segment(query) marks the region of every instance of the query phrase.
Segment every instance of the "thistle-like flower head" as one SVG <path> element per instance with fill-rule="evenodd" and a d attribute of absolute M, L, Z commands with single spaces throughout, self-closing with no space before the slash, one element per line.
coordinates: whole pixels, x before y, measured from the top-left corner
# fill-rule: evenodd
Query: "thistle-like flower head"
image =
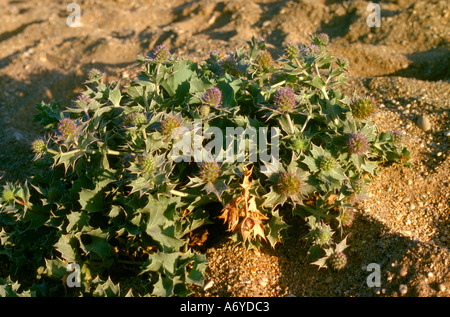
<path fill-rule="evenodd" d="M 221 168 L 217 162 L 213 161 L 211 162 L 204 162 L 200 167 L 200 177 L 204 182 L 209 183 L 207 182 L 215 183 L 218 178 L 220 177 L 221 173 Z"/>
<path fill-rule="evenodd" d="M 353 209 L 351 208 L 347 208 L 343 209 L 340 215 L 340 221 L 342 225 L 342 226 L 347 227 L 351 226 L 355 218 L 355 214 Z"/>
<path fill-rule="evenodd" d="M 328 226 L 324 226 L 318 230 L 316 234 L 315 239 L 316 243 L 321 244 L 319 245 L 328 244 L 330 241 L 331 243 L 331 238 L 333 234 L 333 233 L 330 227 Z"/>
<path fill-rule="evenodd" d="M 265 50 L 263 51 L 262 51 L 257 55 L 256 60 L 255 59 L 257 65 L 264 69 L 268 69 L 273 63 L 273 59 L 271 53 Z"/>
<path fill-rule="evenodd" d="M 333 169 L 336 165 L 336 161 L 333 157 L 329 156 L 324 156 L 326 157 L 322 157 L 320 161 L 320 169 L 323 171 L 329 171 Z"/>
<path fill-rule="evenodd" d="M 180 119 L 178 117 L 171 115 L 172 116 L 168 116 L 165 120 L 164 119 L 161 125 L 161 131 L 164 136 L 171 136 L 174 131 L 178 128 L 181 127 L 182 123 Z"/>
<path fill-rule="evenodd" d="M 329 36 L 325 33 L 321 33 L 317 35 L 317 38 L 321 44 L 327 45 L 329 42 Z"/>
<path fill-rule="evenodd" d="M 275 94 L 274 99 L 274 104 L 277 110 L 281 111 L 282 112 L 288 112 L 292 110 L 296 107 L 295 95 L 294 90 L 288 87 L 284 88 L 280 88 Z"/>
<path fill-rule="evenodd" d="M 300 53 L 300 50 L 297 44 L 293 43 L 289 43 L 285 46 L 284 50 L 284 54 L 285 54 L 287 58 L 292 59 L 298 57 Z"/>
<path fill-rule="evenodd" d="M 354 133 L 349 134 L 347 140 L 347 149 L 350 154 L 355 154 L 360 155 L 366 153 L 369 149 L 369 144 L 367 138 L 363 135 L 359 133 L 354 132 Z"/>
<path fill-rule="evenodd" d="M 331 268 L 336 271 L 340 271 L 340 270 L 344 269 L 347 264 L 347 259 L 346 255 L 342 252 L 336 252 L 338 253 L 333 253 L 328 259 L 328 263 Z"/>
<path fill-rule="evenodd" d="M 397 130 L 393 130 L 395 131 L 391 131 L 392 139 L 395 145 L 398 145 L 402 143 L 403 141 L 404 134 L 403 131 Z"/>
<path fill-rule="evenodd" d="M 15 195 L 13 190 L 8 189 L 4 189 L 2 193 L 2 198 L 6 203 L 13 201 L 15 199 Z"/>
<path fill-rule="evenodd" d="M 239 70 L 237 61 L 231 53 L 227 53 L 225 57 L 220 60 L 219 61 L 219 65 L 221 69 L 224 73 L 228 73 L 234 76 L 235 76 L 239 75 L 240 71 Z"/>
<path fill-rule="evenodd" d="M 351 184 L 353 191 L 357 194 L 362 194 L 365 188 L 365 183 L 363 179 L 359 179 L 357 180 L 352 182 Z"/>
<path fill-rule="evenodd" d="M 88 76 L 89 81 L 100 81 L 106 74 L 103 72 L 95 68 L 94 68 L 89 71 Z"/>
<path fill-rule="evenodd" d="M 358 119 L 367 119 L 375 113 L 375 107 L 373 99 L 368 97 L 365 97 L 361 98 L 354 98 L 350 105 L 353 116 Z"/>
<path fill-rule="evenodd" d="M 202 105 L 201 107 L 200 105 L 199 112 L 202 117 L 205 117 L 209 115 L 211 111 L 211 110 L 210 106 L 206 105 Z"/>
<path fill-rule="evenodd" d="M 221 91 L 217 87 L 213 87 L 213 88 L 207 90 L 202 97 L 203 104 L 204 103 L 208 105 L 211 105 L 215 107 L 219 107 L 222 103 L 222 95 Z"/>
<path fill-rule="evenodd" d="M 156 46 L 153 52 L 153 56 L 155 61 L 160 62 L 160 63 L 168 61 L 170 57 L 170 53 L 168 48 L 165 45 L 161 44 L 157 46 Z"/>
<path fill-rule="evenodd" d="M 74 135 L 77 129 L 77 125 L 75 121 L 69 118 L 64 118 L 62 119 L 61 119 L 58 125 L 58 131 L 62 137 L 66 139 Z"/>
<path fill-rule="evenodd" d="M 32 149 L 35 155 L 40 156 L 41 156 L 47 152 L 47 146 L 45 141 L 41 139 L 36 139 L 36 140 L 32 142 Z"/>
<path fill-rule="evenodd" d="M 321 53 L 321 49 L 318 45 L 314 44 L 312 44 L 305 48 L 305 50 L 306 54 L 316 55 L 320 53 Z"/>
<path fill-rule="evenodd" d="M 133 124 L 138 127 L 139 127 L 146 124 L 147 122 L 147 118 L 145 114 L 143 113 L 135 113 L 133 117 Z"/>
<path fill-rule="evenodd" d="M 279 194 L 286 197 L 297 196 L 301 191 L 302 182 L 299 176 L 294 173 L 290 172 L 284 172 L 279 175 L 278 180 L 276 184 L 276 189 Z"/>
<path fill-rule="evenodd" d="M 151 156 L 146 156 L 142 161 L 141 166 L 144 173 L 151 174 L 156 168 L 156 164 L 155 159 Z"/>

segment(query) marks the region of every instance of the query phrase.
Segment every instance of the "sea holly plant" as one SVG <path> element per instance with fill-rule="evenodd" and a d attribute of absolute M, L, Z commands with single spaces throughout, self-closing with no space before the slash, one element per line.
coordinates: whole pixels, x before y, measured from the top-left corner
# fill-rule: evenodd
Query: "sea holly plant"
<path fill-rule="evenodd" d="M 287 237 L 286 213 L 302 218 L 309 231 L 304 240 L 309 246 L 308 258 L 320 268 L 344 269 L 346 262 L 346 237 L 357 201 L 364 198 L 365 187 L 376 174 L 379 165 L 391 162 L 409 164 L 409 152 L 402 144 L 402 133 L 380 130 L 370 121 L 377 108 L 373 100 L 363 97 L 347 98 L 339 89 L 345 82 L 348 64 L 344 59 L 331 56 L 327 50 L 328 36 L 321 34 L 311 36 L 311 43 L 288 43 L 282 52 L 269 51 L 263 38 L 252 38 L 248 45 L 233 52 L 212 52 L 205 61 L 197 63 L 177 56 L 161 44 L 145 57 L 138 57 L 142 70 L 127 87 L 123 87 L 117 82 L 106 82 L 104 72 L 91 70 L 85 83 L 85 90 L 66 109 L 57 104 L 39 103 L 35 121 L 42 124 L 44 134 L 29 145 L 34 155 L 32 175 L 23 183 L 4 183 L 0 188 L 0 256 L 8 260 L 11 275 L 0 289 L 6 294 L 64 295 L 75 296 L 187 296 L 195 285 L 202 285 L 207 262 L 202 250 L 213 234 L 226 234 L 249 249 L 267 244 L 274 248 Z M 123 289 L 118 272 L 129 270 L 142 282 L 136 290 Z M 80 268 L 80 287 L 70 288 L 63 282 L 69 278 L 72 263 Z M 227 232 L 207 232 L 213 222 L 224 222 Z M 219 215 L 213 216 L 211 205 L 222 206 Z"/>

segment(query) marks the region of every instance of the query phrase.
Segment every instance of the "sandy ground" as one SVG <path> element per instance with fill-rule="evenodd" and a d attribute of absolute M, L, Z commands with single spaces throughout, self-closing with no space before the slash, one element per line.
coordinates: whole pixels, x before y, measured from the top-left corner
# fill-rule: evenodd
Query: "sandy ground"
<path fill-rule="evenodd" d="M 206 289 L 194 289 L 197 296 L 450 296 L 450 227 L 449 152 L 450 72 L 450 11 L 447 1 L 380 1 L 381 27 L 368 27 L 367 22 L 369 1 L 285 1 L 155 0 L 93 0 L 79 1 L 81 27 L 70 28 L 66 20 L 73 11 L 66 11 L 70 1 L 52 1 L 0 0 L 0 108 L 0 171 L 7 180 L 21 179 L 26 175 L 32 155 L 29 144 L 40 132 L 40 127 L 32 122 L 36 102 L 55 101 L 66 107 L 83 88 L 86 72 L 94 67 L 106 72 L 109 80 L 121 79 L 124 84 L 136 73 L 135 60 L 138 55 L 145 55 L 159 44 L 165 44 L 176 55 L 202 60 L 214 49 L 221 51 L 232 50 L 245 44 L 253 35 L 265 37 L 272 55 L 280 55 L 282 45 L 292 41 L 307 42 L 309 33 L 326 32 L 331 38 L 330 51 L 337 56 L 348 58 L 350 65 L 349 85 L 343 89 L 348 94 L 372 95 L 378 102 L 378 110 L 375 120 L 381 131 L 399 127 L 407 133 L 406 142 L 411 146 L 414 167 L 407 168 L 395 165 L 383 167 L 368 191 L 368 198 L 359 206 L 356 219 L 349 233 L 350 261 L 346 271 L 336 273 L 320 270 L 304 261 L 307 249 L 302 237 L 302 224 L 293 218 L 288 240 L 274 250 L 264 247 L 259 252 L 247 251 L 226 241 L 218 241 L 206 250 L 210 261 Z M 377 263 L 381 270 L 381 287 L 369 287 L 366 280 L 370 273 L 366 268 L 371 263 Z M 430 119 L 431 128 L 425 132 L 417 126 L 417 119 L 424 115 Z"/>

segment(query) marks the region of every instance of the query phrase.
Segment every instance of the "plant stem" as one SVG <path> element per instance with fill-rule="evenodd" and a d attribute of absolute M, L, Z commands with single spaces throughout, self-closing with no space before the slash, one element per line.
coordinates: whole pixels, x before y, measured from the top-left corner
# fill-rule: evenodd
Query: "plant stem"
<path fill-rule="evenodd" d="M 295 134 L 295 129 L 292 121 L 289 115 L 290 114 L 285 114 L 285 117 L 288 122 L 290 130 L 291 135 L 292 134 Z"/>

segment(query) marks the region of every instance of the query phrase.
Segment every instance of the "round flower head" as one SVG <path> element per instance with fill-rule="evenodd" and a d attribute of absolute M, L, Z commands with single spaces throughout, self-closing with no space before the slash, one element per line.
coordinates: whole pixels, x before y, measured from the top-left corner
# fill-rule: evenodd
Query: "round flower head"
<path fill-rule="evenodd" d="M 220 59 L 220 52 L 216 50 L 212 50 L 214 51 L 211 51 L 209 57 L 211 58 L 209 59 L 215 60 L 216 60 L 216 61 Z"/>
<path fill-rule="evenodd" d="M 284 88 L 280 88 L 275 94 L 274 99 L 274 104 L 277 109 L 278 110 L 282 112 L 288 112 L 294 109 L 296 106 L 294 90 L 288 87 Z"/>
<path fill-rule="evenodd" d="M 300 152 L 306 149 L 307 145 L 307 144 L 306 140 L 300 139 L 294 139 L 292 143 L 292 147 L 296 152 Z"/>
<path fill-rule="evenodd" d="M 164 62 L 168 61 L 170 57 L 170 53 L 167 47 L 166 46 L 161 44 L 162 45 L 159 45 L 154 49 L 153 54 L 154 60 L 156 60 L 158 62 Z"/>
<path fill-rule="evenodd" d="M 358 119 L 366 119 L 373 115 L 375 111 L 374 101 L 370 98 L 355 98 L 350 105 L 353 116 Z"/>
<path fill-rule="evenodd" d="M 220 66 L 223 72 L 231 74 L 231 75 L 235 76 L 239 75 L 239 70 L 237 62 L 233 55 L 231 53 L 227 53 L 226 57 L 222 58 L 219 62 L 219 66 Z"/>
<path fill-rule="evenodd" d="M 329 43 L 329 36 L 325 33 L 321 33 L 317 35 L 318 40 L 323 44 L 326 45 Z"/>
<path fill-rule="evenodd" d="M 340 216 L 340 219 L 342 226 L 347 227 L 351 226 L 355 218 L 355 214 L 353 210 L 349 208 L 347 208 L 343 210 Z"/>
<path fill-rule="evenodd" d="M 47 150 L 47 146 L 44 140 L 40 139 L 36 139 L 32 144 L 32 149 L 35 154 L 39 156 L 44 155 Z"/>
<path fill-rule="evenodd" d="M 85 103 L 83 104 L 88 104 L 93 101 L 92 100 L 91 98 L 83 94 L 82 94 L 78 96 L 76 100 L 78 102 Z"/>
<path fill-rule="evenodd" d="M 315 55 L 320 53 L 321 51 L 320 47 L 319 46 L 315 44 L 311 44 L 310 46 L 306 47 L 306 53 Z"/>
<path fill-rule="evenodd" d="M 161 129 L 163 135 L 167 136 L 171 136 L 174 131 L 178 128 L 181 127 L 182 123 L 180 119 L 174 116 L 169 116 L 162 122 Z"/>
<path fill-rule="evenodd" d="M 322 227 L 324 228 L 319 229 L 317 233 L 316 234 L 315 239 L 318 244 L 320 244 L 320 245 L 329 243 L 333 234 L 333 233 L 329 227 L 327 226 Z"/>
<path fill-rule="evenodd" d="M 94 68 L 90 70 L 88 74 L 88 77 L 90 81 L 100 81 L 105 75 L 106 74 L 97 69 Z"/>
<path fill-rule="evenodd" d="M 267 69 L 272 65 L 273 61 L 272 55 L 267 51 L 261 51 L 257 56 L 255 61 L 257 62 L 255 63 L 264 69 Z"/>
<path fill-rule="evenodd" d="M 68 138 L 74 135 L 77 129 L 77 125 L 76 125 L 75 121 L 69 118 L 65 118 L 61 119 L 58 125 L 58 130 L 62 137 L 63 136 L 64 138 Z"/>
<path fill-rule="evenodd" d="M 202 105 L 199 109 L 199 112 L 201 116 L 205 117 L 209 115 L 211 111 L 211 110 L 210 106 L 206 105 Z"/>
<path fill-rule="evenodd" d="M 365 183 L 364 180 L 360 179 L 359 180 L 353 181 L 351 184 L 351 185 L 353 189 L 356 194 L 360 194 L 363 193 L 365 187 Z"/>
<path fill-rule="evenodd" d="M 320 169 L 323 171 L 328 171 L 332 170 L 335 166 L 336 165 L 336 161 L 333 157 L 329 156 L 325 156 L 327 157 L 323 157 L 320 161 Z"/>
<path fill-rule="evenodd" d="M 222 103 L 222 95 L 221 91 L 217 87 L 213 87 L 213 88 L 207 90 L 203 96 L 202 97 L 202 101 L 207 104 L 210 105 L 217 107 L 221 105 Z"/>
<path fill-rule="evenodd" d="M 397 145 L 401 144 L 403 140 L 403 132 L 398 130 L 396 130 L 391 132 L 393 142 Z"/>
<path fill-rule="evenodd" d="M 221 169 L 218 163 L 214 161 L 210 162 L 206 162 L 201 165 L 200 170 L 200 175 L 201 179 L 205 182 L 209 182 L 213 183 L 219 178 L 221 173 Z"/>
<path fill-rule="evenodd" d="M 153 157 L 149 156 L 144 158 L 141 165 L 144 172 L 150 174 L 156 169 L 156 163 Z"/>
<path fill-rule="evenodd" d="M 347 264 L 347 259 L 346 255 L 342 252 L 337 252 L 339 253 L 334 253 L 328 258 L 328 262 L 331 268 L 336 271 L 340 271 L 340 270 L 344 269 Z"/>
<path fill-rule="evenodd" d="M 347 144 L 347 148 L 349 153 L 352 154 L 356 154 L 358 155 L 366 153 L 369 150 L 369 146 L 367 138 L 363 135 L 358 133 L 352 133 L 348 135 Z"/>
<path fill-rule="evenodd" d="M 299 194 L 300 192 L 301 187 L 302 183 L 300 178 L 299 177 L 299 176 L 294 173 L 288 172 L 284 172 L 279 175 L 279 177 L 276 186 L 278 193 L 286 197 L 295 196 Z"/>
<path fill-rule="evenodd" d="M 7 189 L 2 192 L 2 199 L 6 202 L 10 202 L 14 200 L 15 199 L 15 195 L 13 191 L 8 189 Z"/>
<path fill-rule="evenodd" d="M 290 59 L 291 59 L 295 58 L 299 56 L 300 52 L 298 45 L 294 43 L 289 43 L 285 46 L 284 51 L 285 55 Z"/>
<path fill-rule="evenodd" d="M 147 123 L 147 118 L 145 114 L 141 113 L 136 113 L 133 117 L 133 124 L 138 127 L 139 127 Z"/>

